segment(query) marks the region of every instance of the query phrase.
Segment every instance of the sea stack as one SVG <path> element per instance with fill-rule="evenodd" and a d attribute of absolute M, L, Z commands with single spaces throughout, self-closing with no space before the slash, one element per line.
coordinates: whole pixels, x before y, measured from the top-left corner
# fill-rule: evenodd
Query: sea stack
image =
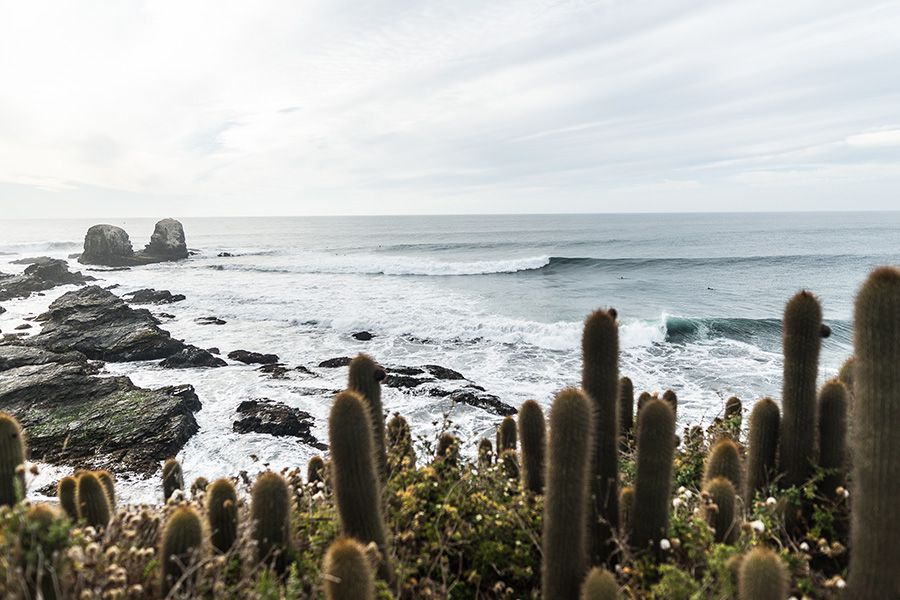
<path fill-rule="evenodd" d="M 114 225 L 104 224 L 92 226 L 85 235 L 84 251 L 78 259 L 83 264 L 109 266 L 114 267 L 143 265 L 184 259 L 188 257 L 185 234 L 182 224 L 175 219 L 167 218 L 157 222 L 149 243 L 142 251 L 134 252 L 127 231 Z"/>

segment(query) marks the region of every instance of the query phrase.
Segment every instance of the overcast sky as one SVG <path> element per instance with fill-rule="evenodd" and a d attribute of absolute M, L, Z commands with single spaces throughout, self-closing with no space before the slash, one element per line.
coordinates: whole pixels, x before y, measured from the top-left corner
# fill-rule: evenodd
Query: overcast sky
<path fill-rule="evenodd" d="M 373 0 L 270 1 L 0 0 L 0 217 L 631 211 L 881 209 L 900 208 L 900 2 L 809 0 L 702 1 L 698 0 Z"/>

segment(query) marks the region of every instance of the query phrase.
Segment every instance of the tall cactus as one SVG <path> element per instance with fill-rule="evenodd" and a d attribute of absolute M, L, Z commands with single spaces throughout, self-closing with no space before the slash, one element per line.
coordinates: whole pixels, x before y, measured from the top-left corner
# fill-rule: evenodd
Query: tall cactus
<path fill-rule="evenodd" d="M 257 561 L 270 565 L 278 574 L 283 574 L 287 567 L 291 550 L 290 519 L 292 505 L 291 494 L 287 483 L 281 475 L 268 471 L 258 476 L 251 493 L 251 517 L 253 521 L 253 537 L 257 544 Z"/>
<path fill-rule="evenodd" d="M 375 582 L 364 548 L 359 542 L 350 538 L 340 538 L 331 544 L 325 556 L 323 569 L 326 600 L 375 600 Z"/>
<path fill-rule="evenodd" d="M 900 496 L 900 345 L 900 269 L 882 266 L 870 275 L 857 296 L 855 308 L 855 349 L 852 457 L 853 506 L 851 513 L 851 552 L 847 598 L 896 598 L 900 592 L 900 520 L 897 516 L 897 500 Z"/>
<path fill-rule="evenodd" d="M 478 448 L 478 463 L 480 469 L 486 469 L 492 466 L 493 458 L 493 450 L 491 442 L 488 438 L 482 438 L 479 443 Z"/>
<path fill-rule="evenodd" d="M 0 506 L 12 506 L 20 499 L 24 497 L 25 490 L 24 467 L 26 448 L 23 431 L 16 418 L 4 413 L 0 413 Z"/>
<path fill-rule="evenodd" d="M 79 514 L 76 497 L 77 481 L 73 476 L 66 476 L 59 481 L 57 488 L 57 495 L 62 509 L 72 522 L 77 521 Z"/>
<path fill-rule="evenodd" d="M 736 491 L 744 489 L 741 459 L 739 449 L 736 443 L 728 438 L 723 438 L 713 446 L 707 458 L 704 475 L 704 480 L 709 481 L 719 476 L 724 477 L 730 481 Z"/>
<path fill-rule="evenodd" d="M 208 486 L 206 498 L 207 515 L 210 533 L 211 544 L 216 553 L 224 554 L 230 551 L 233 546 L 238 534 L 238 500 L 235 488 L 231 481 L 223 478 L 215 481 Z"/>
<path fill-rule="evenodd" d="M 588 530 L 589 468 L 593 442 L 593 418 L 591 402 L 580 390 L 569 388 L 558 393 L 551 408 L 543 524 L 542 596 L 544 600 L 577 600 L 580 583 L 587 569 L 587 542 L 586 535 Z"/>
<path fill-rule="evenodd" d="M 624 437 L 632 432 L 634 421 L 634 388 L 631 378 L 622 376 L 619 380 L 618 388 L 619 400 L 619 435 Z"/>
<path fill-rule="evenodd" d="M 321 456 L 316 455 L 310 458 L 307 465 L 307 483 L 317 483 L 325 481 L 325 469 L 326 471 L 325 463 Z"/>
<path fill-rule="evenodd" d="M 715 531 L 715 541 L 720 543 L 734 544 L 740 532 L 736 518 L 737 506 L 735 487 L 729 479 L 719 476 L 706 482 L 705 491 L 709 494 L 710 504 L 705 507 L 706 519 Z"/>
<path fill-rule="evenodd" d="M 827 497 L 834 498 L 838 487 L 846 484 L 846 431 L 847 421 L 848 391 L 843 383 L 836 379 L 828 382 L 820 389 L 818 410 L 819 422 L 818 426 L 819 438 L 819 466 L 827 472 L 820 484 L 820 492 Z"/>
<path fill-rule="evenodd" d="M 592 564 L 601 564 L 610 562 L 616 549 L 612 534 L 618 529 L 618 445 L 618 354 L 619 350 L 617 314 L 614 309 L 594 311 L 585 321 L 582 340 L 582 388 L 593 403 L 595 444 L 591 464 L 592 500 L 593 510 L 590 519 L 590 553 Z"/>
<path fill-rule="evenodd" d="M 459 467 L 459 441 L 457 437 L 448 432 L 444 432 L 439 438 L 436 450 L 436 461 L 448 466 L 455 467 Z"/>
<path fill-rule="evenodd" d="M 546 427 L 543 412 L 539 404 L 533 400 L 526 400 L 520 408 L 518 415 L 518 426 L 520 434 L 522 461 L 523 483 L 524 489 L 536 494 L 542 494 L 544 485 L 546 434 Z"/>
<path fill-rule="evenodd" d="M 115 479 L 113 475 L 107 470 L 101 470 L 96 473 L 97 477 L 103 486 L 107 494 L 111 510 L 115 510 L 116 506 Z"/>
<path fill-rule="evenodd" d="M 632 520 L 634 504 L 634 488 L 631 486 L 626 486 L 621 489 L 619 502 L 620 512 L 620 532 L 625 538 L 631 530 L 633 518 Z"/>
<path fill-rule="evenodd" d="M 635 494 L 630 541 L 631 546 L 637 553 L 652 547 L 657 550 L 659 541 L 665 536 L 669 521 L 669 499 L 671 488 L 675 439 L 674 433 L 675 419 L 670 404 L 663 400 L 650 400 L 640 412 L 638 419 L 637 436 L 637 454 L 635 484 Z"/>
<path fill-rule="evenodd" d="M 663 393 L 662 398 L 663 400 L 669 403 L 677 422 L 677 417 L 678 399 L 677 395 L 672 389 L 668 389 Z"/>
<path fill-rule="evenodd" d="M 165 461 L 162 471 L 162 480 L 164 501 L 168 501 L 176 491 L 183 491 L 184 487 L 184 482 L 181 464 L 175 458 L 170 458 Z"/>
<path fill-rule="evenodd" d="M 763 398 L 754 405 L 750 418 L 747 466 L 747 489 L 745 498 L 749 503 L 757 492 L 765 490 L 771 482 L 776 472 L 776 460 L 781 417 L 777 404 L 770 398 Z"/>
<path fill-rule="evenodd" d="M 381 383 L 386 377 L 385 371 L 371 356 L 361 353 L 350 362 L 348 378 L 348 389 L 356 392 L 362 396 L 367 403 L 372 425 L 372 431 L 373 449 L 379 481 L 383 484 L 387 481 L 388 471 L 388 465 L 386 449 L 384 413 L 381 396 Z"/>
<path fill-rule="evenodd" d="M 506 450 L 516 450 L 517 446 L 517 430 L 516 421 L 511 416 L 507 416 L 502 421 L 498 429 L 496 443 L 498 457 Z"/>
<path fill-rule="evenodd" d="M 850 356 L 843 364 L 838 374 L 838 378 L 846 387 L 851 397 L 854 395 L 854 381 L 855 357 Z"/>
<path fill-rule="evenodd" d="M 802 485 L 810 478 L 815 460 L 815 428 L 812 424 L 816 423 L 816 381 L 821 340 L 830 331 L 822 322 L 822 310 L 818 300 L 812 293 L 804 290 L 793 296 L 786 305 L 783 323 L 784 372 L 782 405 L 783 415 L 780 438 L 779 469 L 782 475 L 782 483 L 787 486 Z"/>
<path fill-rule="evenodd" d="M 738 600 L 773 600 L 786 598 L 790 592 L 790 581 L 787 569 L 783 562 L 776 553 L 765 547 L 756 547 L 743 558 L 739 571 L 738 582 Z"/>
<path fill-rule="evenodd" d="M 416 464 L 416 458 L 410 426 L 406 419 L 399 414 L 395 414 L 387 424 L 387 444 L 388 464 L 391 474 L 405 468 L 415 469 Z"/>
<path fill-rule="evenodd" d="M 654 399 L 653 395 L 646 391 L 644 391 L 639 395 L 636 406 L 636 418 L 639 418 L 640 413 L 644 407 L 650 400 Z"/>
<path fill-rule="evenodd" d="M 726 402 L 725 409 L 725 419 L 731 419 L 736 418 L 738 425 L 740 424 L 742 412 L 742 402 L 737 396 L 730 396 Z"/>
<path fill-rule="evenodd" d="M 386 529 L 382 515 L 380 494 L 373 452 L 373 442 L 371 422 L 365 400 L 356 392 L 346 391 L 337 395 L 332 406 L 329 422 L 329 436 L 331 451 L 332 481 L 343 534 L 366 543 L 374 542 L 383 556 L 377 574 L 381 579 L 390 582 L 392 577 L 385 531 Z"/>
<path fill-rule="evenodd" d="M 203 545 L 203 529 L 200 517 L 194 508 L 183 506 L 176 509 L 168 518 L 161 536 L 159 560 L 161 564 L 161 588 L 164 596 L 168 597 L 175 590 L 191 590 L 191 581 L 195 578 L 197 566 L 200 562 Z"/>
<path fill-rule="evenodd" d="M 580 600 L 616 600 L 621 597 L 618 585 L 612 573 L 605 569 L 594 567 L 588 574 L 582 587 Z"/>
<path fill-rule="evenodd" d="M 80 474 L 77 481 L 76 499 L 80 518 L 84 520 L 87 524 L 96 528 L 105 528 L 111 520 L 111 509 L 106 491 L 103 485 L 93 472 L 85 471 Z"/>

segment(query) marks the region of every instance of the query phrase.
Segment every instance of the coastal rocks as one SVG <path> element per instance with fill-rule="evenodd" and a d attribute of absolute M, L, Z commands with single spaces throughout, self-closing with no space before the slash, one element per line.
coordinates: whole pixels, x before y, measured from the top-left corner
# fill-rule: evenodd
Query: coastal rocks
<path fill-rule="evenodd" d="M 329 359 L 323 361 L 318 364 L 318 367 L 323 368 L 335 368 L 344 367 L 349 365 L 352 359 L 351 357 L 338 357 Z"/>
<path fill-rule="evenodd" d="M 156 224 L 150 242 L 142 253 L 146 256 L 153 257 L 165 261 L 171 261 L 184 259 L 188 257 L 188 250 L 186 244 L 184 229 L 181 223 L 174 219 L 168 218 L 160 221 Z"/>
<path fill-rule="evenodd" d="M 58 259 L 50 259 L 46 261 L 37 262 L 27 267 L 21 275 L 0 275 L 0 300 L 9 300 L 15 298 L 24 298 L 29 296 L 33 293 L 45 291 L 61 285 L 83 285 L 87 282 L 94 281 L 93 277 L 83 275 L 79 272 L 70 272 L 66 261 Z"/>
<path fill-rule="evenodd" d="M 0 307 L 0 314 L 2 314 L 6 312 L 6 309 L 1 306 Z"/>
<path fill-rule="evenodd" d="M 122 295 L 127 301 L 133 304 L 169 304 L 182 301 L 187 298 L 181 294 L 173 294 L 167 290 L 158 290 L 146 288 Z"/>
<path fill-rule="evenodd" d="M 327 446 L 319 442 L 311 433 L 313 418 L 308 413 L 268 399 L 256 399 L 241 402 L 236 411 L 238 418 L 233 424 L 233 431 L 244 434 L 252 432 L 268 434 L 281 437 L 288 436 L 297 438 L 304 443 L 321 450 L 327 450 Z"/>
<path fill-rule="evenodd" d="M 179 352 L 168 357 L 158 364 L 164 368 L 189 368 L 200 367 L 215 368 L 227 366 L 225 361 L 215 356 L 208 351 L 194 346 L 188 346 Z"/>
<path fill-rule="evenodd" d="M 193 414 L 202 407 L 192 387 L 187 385 L 150 390 L 137 387 L 126 377 L 96 377 L 97 368 L 78 352 L 54 353 L 40 348 L 18 345 L 0 345 L 0 406 L 19 420 L 28 432 L 32 460 L 75 465 L 81 468 L 127 470 L 148 476 L 156 471 L 161 460 L 176 454 L 199 428 Z"/>
<path fill-rule="evenodd" d="M 115 267 L 123 267 L 141 265 L 185 259 L 188 255 L 183 227 L 176 219 L 163 219 L 157 223 L 149 243 L 142 251 L 134 252 L 127 232 L 119 227 L 107 224 L 94 225 L 88 229 L 84 243 L 84 252 L 78 257 L 79 263 Z"/>
<path fill-rule="evenodd" d="M 10 261 L 10 264 L 26 265 L 39 264 L 46 264 L 58 259 L 45 256 L 40 256 L 38 257 L 28 257 Z"/>
<path fill-rule="evenodd" d="M 369 341 L 375 337 L 374 334 L 367 331 L 362 331 L 351 334 L 353 335 L 350 336 L 359 341 Z"/>
<path fill-rule="evenodd" d="M 256 364 L 267 365 L 277 363 L 279 362 L 279 357 L 274 354 L 264 354 L 242 350 L 236 350 L 231 352 L 227 355 L 229 359 L 235 360 L 247 364 Z"/>
<path fill-rule="evenodd" d="M 89 286 L 82 289 L 66 293 L 51 304 L 47 312 L 37 318 L 44 323 L 41 333 L 30 339 L 28 343 L 57 352 L 76 350 L 93 359 L 116 362 L 164 359 L 185 349 L 186 345 L 158 326 L 158 321 L 145 309 L 132 309 L 120 298 L 112 293 L 97 286 Z"/>
<path fill-rule="evenodd" d="M 195 318 L 194 322 L 199 325 L 225 325 L 227 322 L 215 316 L 207 316 L 203 317 Z"/>

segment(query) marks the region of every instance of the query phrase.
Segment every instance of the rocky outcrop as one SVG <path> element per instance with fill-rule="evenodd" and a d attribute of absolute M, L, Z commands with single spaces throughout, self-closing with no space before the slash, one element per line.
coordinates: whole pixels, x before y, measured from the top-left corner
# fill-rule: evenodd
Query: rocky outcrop
<path fill-rule="evenodd" d="M 159 322 L 145 309 L 133 309 L 120 298 L 112 293 L 97 286 L 89 286 L 78 290 L 66 293 L 51 304 L 47 312 L 37 318 L 44 323 L 41 333 L 30 339 L 29 344 L 42 347 L 55 352 L 78 351 L 92 359 L 116 362 L 143 360 L 164 359 L 185 349 L 186 345 L 158 326 Z"/>
<path fill-rule="evenodd" d="M 199 325 L 224 325 L 228 322 L 215 316 L 205 316 L 194 319 L 196 320 L 193 321 Z"/>
<path fill-rule="evenodd" d="M 28 257 L 10 261 L 10 264 L 26 265 L 39 264 L 46 264 L 58 259 L 45 256 L 40 256 L 38 257 Z"/>
<path fill-rule="evenodd" d="M 181 294 L 173 294 L 167 290 L 158 290 L 146 288 L 124 294 L 123 297 L 129 302 L 133 304 L 169 304 L 182 301 L 187 298 Z"/>
<path fill-rule="evenodd" d="M 319 442 L 311 433 L 313 418 L 308 413 L 268 399 L 257 399 L 241 402 L 236 411 L 238 418 L 233 424 L 233 430 L 238 433 L 263 433 L 281 437 L 285 436 L 296 437 L 304 443 L 321 450 L 327 450 L 327 446 Z"/>
<path fill-rule="evenodd" d="M 156 225 L 150 241 L 143 252 L 143 256 L 154 257 L 166 261 L 182 260 L 189 256 L 183 227 L 181 223 L 174 219 L 168 218 L 159 221 Z"/>
<path fill-rule="evenodd" d="M 84 251 L 77 259 L 83 264 L 119 267 L 142 265 L 185 259 L 188 255 L 183 227 L 181 223 L 173 219 L 163 219 L 157 223 L 149 243 L 142 251 L 134 252 L 127 232 L 119 227 L 107 224 L 95 225 L 88 229 L 84 243 Z"/>
<path fill-rule="evenodd" d="M 366 331 L 355 332 L 350 336 L 359 341 L 369 341 L 375 337 L 373 333 Z"/>
<path fill-rule="evenodd" d="M 242 350 L 236 350 L 231 352 L 227 355 L 229 359 L 235 360 L 247 364 L 258 364 L 265 365 L 274 364 L 279 362 L 279 357 L 274 354 L 264 354 Z"/>
<path fill-rule="evenodd" d="M 31 459 L 92 469 L 107 468 L 130 471 L 149 476 L 157 470 L 160 461 L 176 454 L 199 428 L 193 414 L 202 405 L 190 385 L 148 390 L 136 386 L 126 377 L 96 377 L 97 367 L 79 352 L 56 353 L 40 348 L 18 345 L 0 345 L 0 407 L 17 418 L 26 428 Z"/>
<path fill-rule="evenodd" d="M 83 285 L 89 281 L 94 281 L 93 277 L 85 276 L 80 272 L 70 272 L 66 261 L 58 259 L 48 259 L 50 260 L 37 262 L 27 267 L 21 275 L 0 275 L 0 300 L 9 300 L 15 298 L 24 298 L 29 296 L 33 293 L 45 291 L 61 285 Z"/>
<path fill-rule="evenodd" d="M 188 346 L 179 352 L 170 356 L 159 363 L 160 366 L 166 368 L 193 368 L 197 367 L 214 368 L 228 366 L 225 361 L 215 356 L 208 351 L 194 346 Z"/>

